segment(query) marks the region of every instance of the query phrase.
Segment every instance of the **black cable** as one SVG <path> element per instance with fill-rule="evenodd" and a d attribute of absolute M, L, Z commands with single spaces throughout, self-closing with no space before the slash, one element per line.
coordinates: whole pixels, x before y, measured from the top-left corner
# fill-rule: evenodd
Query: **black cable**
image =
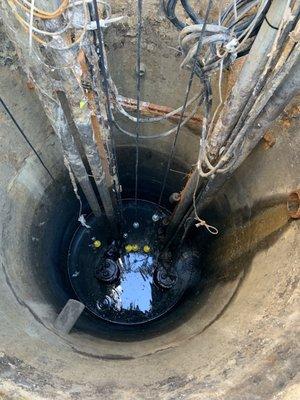
<path fill-rule="evenodd" d="M 193 65 L 188 84 L 184 104 L 181 113 L 180 118 L 174 138 L 169 156 L 166 170 L 164 175 L 162 187 L 159 198 L 158 204 L 161 205 L 162 198 L 166 185 L 167 179 L 172 161 L 173 159 L 176 145 L 184 115 L 186 106 L 191 88 L 198 64 L 198 57 L 202 46 L 202 42 L 207 22 L 208 17 L 211 9 L 212 1 L 213 0 L 209 0 L 204 19 L 202 29 L 200 34 L 194 59 Z"/>
<path fill-rule="evenodd" d="M 136 147 L 135 162 L 135 212 L 137 218 L 137 210 L 138 188 L 138 178 L 139 156 L 139 146 L 140 124 L 140 112 L 141 90 L 141 76 L 140 72 L 141 68 L 141 52 L 142 26 L 142 14 L 143 0 L 138 0 L 137 15 L 137 51 L 136 55 L 137 59 L 136 67 L 137 81 L 137 93 L 136 97 L 137 101 L 137 114 L 135 147 Z"/>
<path fill-rule="evenodd" d="M 175 10 L 176 6 L 178 0 L 168 0 L 166 5 L 164 1 L 164 9 L 167 17 L 170 21 L 177 29 L 182 30 L 186 25 L 185 23 L 179 20 L 175 14 Z"/>
<path fill-rule="evenodd" d="M 103 45 L 104 47 L 103 38 L 103 31 L 101 30 L 101 26 L 99 26 L 100 31 L 96 30 L 92 30 L 93 41 L 96 51 L 98 58 L 98 63 L 99 69 L 101 73 L 101 81 L 105 96 L 107 100 L 106 104 L 107 118 L 109 126 L 112 127 L 113 125 L 113 119 L 112 108 L 110 102 L 110 97 L 106 97 L 109 92 L 108 84 L 109 74 L 108 70 L 105 66 L 105 59 L 101 56 L 105 56 L 104 55 Z M 115 148 L 113 138 L 111 135 L 111 143 L 107 143 L 107 149 L 109 153 L 110 169 L 113 173 L 114 168 L 116 164 L 116 155 L 114 150 Z M 99 20 L 98 10 L 96 9 L 94 3 L 93 6 L 89 3 L 88 5 L 91 21 L 95 21 L 96 20 L 95 13 L 94 9 L 97 10 L 97 21 Z M 99 103 L 98 105 L 97 105 L 100 110 Z M 96 26 L 98 26 L 96 21 Z"/>
<path fill-rule="evenodd" d="M 268 25 L 275 30 L 278 30 L 279 28 L 272 25 L 268 20 L 266 15 L 265 14 L 264 18 Z"/>
<path fill-rule="evenodd" d="M 191 20 L 197 24 L 199 24 L 203 22 L 204 21 L 200 18 L 199 17 L 195 11 L 191 6 L 188 1 L 189 0 L 181 0 L 182 5 L 188 15 L 191 19 Z"/>
<path fill-rule="evenodd" d="M 111 125 L 114 119 L 112 109 L 110 98 L 109 79 L 109 74 L 107 69 L 104 48 L 104 37 L 102 27 L 101 27 L 97 5 L 97 0 L 93 0 L 94 11 L 95 15 L 96 27 L 97 28 L 95 32 L 98 43 L 97 48 L 98 60 L 99 68 L 101 72 L 103 79 L 102 83 L 107 102 L 107 111 L 108 121 Z"/>
<path fill-rule="evenodd" d="M 98 41 L 97 49 L 99 69 L 103 78 L 102 84 L 106 98 L 107 107 L 107 115 L 109 124 L 111 129 L 113 128 L 114 120 L 110 98 L 109 81 L 109 76 L 108 69 L 106 64 L 106 60 L 104 46 L 104 37 L 102 27 L 101 27 L 97 4 L 97 0 L 93 0 L 93 5 L 96 23 L 96 29 L 94 38 Z M 119 208 L 120 216 L 120 223 L 123 219 L 122 205 L 122 201 L 120 191 L 116 184 L 114 180 L 114 187 L 117 198 Z M 118 162 L 117 164 L 116 148 L 115 141 L 112 135 L 112 149 L 114 164 L 116 171 L 117 176 L 119 179 Z"/>
<path fill-rule="evenodd" d="M 250 26 L 254 19 L 255 15 L 248 16 L 248 12 L 257 5 L 257 0 L 236 0 L 236 8 L 239 15 L 244 14 L 240 20 L 234 21 L 234 5 L 231 3 L 223 12 L 220 19 L 222 25 L 228 29 L 228 32 L 233 32 L 238 38 Z M 165 13 L 170 22 L 179 30 L 185 29 L 186 24 L 178 19 L 175 12 L 178 0 L 164 0 L 163 4 Z M 269 0 L 265 3 L 264 7 L 254 25 L 249 36 L 249 39 L 255 37 L 264 19 L 266 13 L 271 3 L 271 0 Z M 188 0 L 181 0 L 181 3 L 185 11 L 196 25 L 203 22 L 202 21 L 194 10 L 190 5 Z M 213 60 L 216 53 L 214 44 L 210 44 L 212 57 L 206 59 L 205 66 L 206 71 L 212 71 L 219 68 L 218 62 L 215 64 Z M 250 51 L 252 44 L 251 40 L 245 44 L 243 49 L 236 54 L 236 57 L 239 58 L 245 55 Z M 227 63 L 232 64 L 232 59 L 228 56 L 224 61 L 224 67 Z"/>
<path fill-rule="evenodd" d="M 37 157 L 41 164 L 47 172 L 53 181 L 55 182 L 55 179 L 35 149 L 18 123 L 11 112 L 10 111 L 8 107 L 5 103 L 1 97 L 0 99 L 1 103 L 7 113 L 13 122 L 24 139 Z"/>

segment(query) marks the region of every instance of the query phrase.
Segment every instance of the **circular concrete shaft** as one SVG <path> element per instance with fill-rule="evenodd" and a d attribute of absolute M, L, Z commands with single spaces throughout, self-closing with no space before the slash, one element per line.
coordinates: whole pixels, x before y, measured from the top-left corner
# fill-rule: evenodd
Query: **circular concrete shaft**
<path fill-rule="evenodd" d="M 203 217 L 219 229 L 219 235 L 213 238 L 202 229 L 192 231 L 192 248 L 180 249 L 182 266 L 191 252 L 196 259 L 201 278 L 191 274 L 189 288 L 171 310 L 157 319 L 136 327 L 113 324 L 84 311 L 69 334 L 60 333 L 52 326 L 60 312 L 70 298 L 76 299 L 68 274 L 68 251 L 72 237 L 81 226 L 78 220 L 80 207 L 72 189 L 57 140 L 34 92 L 26 86 L 27 78 L 8 60 L 16 60 L 9 43 L 1 35 L 1 43 L 7 55 L 4 62 L 0 55 L 0 92 L 54 177 L 54 183 L 28 147 L 4 111 L 0 109 L 0 327 L 0 398 L 51 400 L 139 399 L 230 400 L 291 400 L 299 397 L 297 327 L 299 323 L 298 285 L 299 275 L 299 220 L 289 218 L 286 207 L 287 193 L 299 186 L 299 120 L 288 116 L 295 112 L 292 104 L 287 110 L 285 119 L 276 121 L 271 129 L 276 144 L 267 150 L 259 145 L 205 211 Z M 181 104 L 187 77 L 184 71 L 179 71 L 180 58 L 163 43 L 176 48 L 177 35 L 157 10 L 157 3 L 151 0 L 145 5 L 147 16 L 144 28 L 147 40 L 142 53 L 147 69 L 142 89 L 142 99 L 175 107 Z M 107 30 L 107 44 L 112 72 L 120 92 L 133 97 L 135 91 L 134 57 L 135 51 L 135 7 L 132 2 L 128 10 L 128 21 L 120 27 L 112 27 Z M 139 198 L 149 202 L 157 203 L 170 144 L 169 139 L 158 142 L 141 143 Z M 197 158 L 199 136 L 188 129 L 182 129 L 162 205 L 172 211 L 168 197 L 180 191 L 191 166 Z M 124 199 L 134 197 L 134 148 L 123 135 L 116 133 L 119 167 Z M 112 2 L 116 13 L 122 13 L 123 2 Z M 132 245 L 130 226 L 123 241 Z M 88 218 L 89 210 L 84 203 L 82 213 Z M 224 71 L 230 86 L 233 76 Z M 142 220 L 139 227 L 134 233 L 141 234 Z"/>

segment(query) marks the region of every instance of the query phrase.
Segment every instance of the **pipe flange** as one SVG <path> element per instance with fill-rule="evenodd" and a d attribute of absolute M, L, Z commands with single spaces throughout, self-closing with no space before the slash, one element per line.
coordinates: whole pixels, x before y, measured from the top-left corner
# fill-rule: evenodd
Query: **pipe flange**
<path fill-rule="evenodd" d="M 154 272 L 154 281 L 157 285 L 159 287 L 163 289 L 171 289 L 176 283 L 178 278 L 177 274 L 173 271 L 168 271 L 164 268 L 158 267 Z"/>
<path fill-rule="evenodd" d="M 111 283 L 115 282 L 118 278 L 120 273 L 119 268 L 116 262 L 111 259 L 106 259 L 100 267 L 96 271 L 96 278 L 100 281 L 107 283 Z"/>

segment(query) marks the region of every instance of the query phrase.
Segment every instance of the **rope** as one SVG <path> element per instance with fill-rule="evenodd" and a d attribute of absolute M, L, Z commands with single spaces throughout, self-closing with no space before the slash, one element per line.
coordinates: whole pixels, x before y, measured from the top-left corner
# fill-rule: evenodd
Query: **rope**
<path fill-rule="evenodd" d="M 213 226 L 208 224 L 205 220 L 202 220 L 195 212 L 196 218 L 195 216 L 195 220 L 199 222 L 194 225 L 198 228 L 201 226 L 204 226 L 211 234 L 216 235 L 220 232 L 218 230 L 217 228 Z"/>

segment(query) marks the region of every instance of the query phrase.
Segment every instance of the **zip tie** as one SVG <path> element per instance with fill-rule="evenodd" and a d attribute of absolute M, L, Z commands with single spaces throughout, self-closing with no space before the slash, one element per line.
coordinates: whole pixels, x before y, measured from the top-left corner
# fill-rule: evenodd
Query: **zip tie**
<path fill-rule="evenodd" d="M 224 46 L 226 50 L 230 53 L 236 52 L 236 49 L 239 43 L 239 41 L 235 38 L 234 38 L 230 41 Z"/>
<path fill-rule="evenodd" d="M 113 17 L 99 20 L 100 26 L 105 29 L 106 28 L 115 23 L 122 21 L 128 17 L 126 16 L 121 16 L 117 17 Z M 96 30 L 97 28 L 96 21 L 91 21 L 91 22 L 87 24 L 87 30 Z M 76 28 L 82 28 L 82 26 L 78 24 L 77 24 L 73 26 Z"/>

